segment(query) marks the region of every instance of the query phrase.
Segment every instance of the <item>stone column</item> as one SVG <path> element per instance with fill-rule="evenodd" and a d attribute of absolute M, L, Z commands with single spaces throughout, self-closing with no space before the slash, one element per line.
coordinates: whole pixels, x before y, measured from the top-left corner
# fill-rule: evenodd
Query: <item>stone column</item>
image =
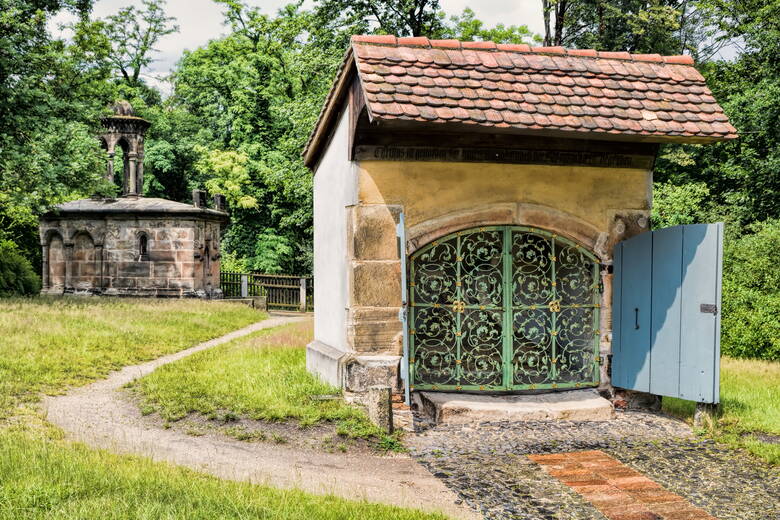
<path fill-rule="evenodd" d="M 95 289 L 97 289 L 101 292 L 104 287 L 103 278 L 103 262 L 104 264 L 103 255 L 103 251 L 104 249 L 102 244 L 95 244 L 95 252 L 96 274 L 96 285 Z"/>
<path fill-rule="evenodd" d="M 599 329 L 600 331 L 599 337 L 600 373 L 600 388 L 605 389 L 611 384 L 611 380 L 609 372 L 609 361 L 611 353 L 612 338 L 611 334 L 612 328 L 612 282 L 613 276 L 607 268 L 603 268 L 600 272 L 602 287 Z"/>
<path fill-rule="evenodd" d="M 111 151 L 108 155 L 106 174 L 106 179 L 110 182 L 114 182 L 114 160 L 115 154 Z"/>
<path fill-rule="evenodd" d="M 127 183 L 126 191 L 128 195 L 138 195 L 137 178 L 137 154 L 134 152 L 127 152 L 128 160 L 128 164 Z"/>
<path fill-rule="evenodd" d="M 347 318 L 347 343 L 356 352 L 346 362 L 344 368 L 345 387 L 349 391 L 364 392 L 374 385 L 388 386 L 395 391 L 401 391 L 398 373 L 401 356 L 402 324 L 398 317 L 401 304 L 400 268 L 395 227 L 401 210 L 400 206 L 376 205 L 358 205 L 351 208 L 348 226 L 349 284 L 349 310 Z"/>
<path fill-rule="evenodd" d="M 391 388 L 388 386 L 373 386 L 368 389 L 368 394 L 366 401 L 369 419 L 384 432 L 389 434 L 393 432 L 394 427 L 393 422 L 393 417 Z"/>
<path fill-rule="evenodd" d="M 135 192 L 139 195 L 143 195 L 143 174 L 144 176 L 143 165 L 144 155 L 141 150 L 138 154 L 136 162 L 136 169 Z"/>

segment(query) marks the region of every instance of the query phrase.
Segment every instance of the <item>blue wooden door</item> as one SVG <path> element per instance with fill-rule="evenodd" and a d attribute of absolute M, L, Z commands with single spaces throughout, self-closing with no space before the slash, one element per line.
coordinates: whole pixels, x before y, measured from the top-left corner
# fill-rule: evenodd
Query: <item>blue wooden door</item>
<path fill-rule="evenodd" d="M 723 223 L 680 226 L 644 233 L 616 245 L 614 253 L 613 304 L 612 383 L 617 387 L 706 403 L 717 403 L 719 398 L 720 314 Z"/>

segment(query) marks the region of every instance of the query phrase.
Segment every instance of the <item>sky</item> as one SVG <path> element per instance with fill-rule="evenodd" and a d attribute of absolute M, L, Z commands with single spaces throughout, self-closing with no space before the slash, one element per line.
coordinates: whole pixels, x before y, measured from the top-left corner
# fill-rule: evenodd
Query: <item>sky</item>
<path fill-rule="evenodd" d="M 158 45 L 159 50 L 145 77 L 146 81 L 161 88 L 165 92 L 169 92 L 169 86 L 163 81 L 185 50 L 193 50 L 226 33 L 226 29 L 222 23 L 222 7 L 211 0 L 168 0 L 166 11 L 168 15 L 176 18 L 176 23 L 180 28 L 179 32 L 168 35 L 161 39 Z M 543 32 L 543 25 L 540 0 L 440 0 L 440 4 L 447 14 L 459 14 L 468 6 L 475 11 L 477 18 L 483 20 L 488 27 L 500 23 L 507 25 L 527 25 L 533 31 L 539 33 Z M 121 8 L 131 5 L 140 6 L 140 0 L 98 0 L 94 2 L 93 17 L 102 18 L 115 13 Z M 272 14 L 291 0 L 250 0 L 246 3 L 260 7 L 263 12 Z M 50 22 L 50 27 L 54 34 L 63 34 L 59 26 L 74 20 L 66 14 L 55 18 Z"/>

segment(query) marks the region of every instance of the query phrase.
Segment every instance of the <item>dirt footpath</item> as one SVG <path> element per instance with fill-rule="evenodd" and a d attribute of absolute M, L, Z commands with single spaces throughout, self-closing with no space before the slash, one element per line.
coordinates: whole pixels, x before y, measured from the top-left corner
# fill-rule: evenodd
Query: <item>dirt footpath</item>
<path fill-rule="evenodd" d="M 295 488 L 318 494 L 333 494 L 347 499 L 362 500 L 444 513 L 454 518 L 475 519 L 482 517 L 463 505 L 456 504 L 457 496 L 415 460 L 405 455 L 377 456 L 305 451 L 283 446 L 264 443 L 248 443 L 213 434 L 195 437 L 173 429 L 166 430 L 146 420 L 122 389 L 124 385 L 151 372 L 160 366 L 257 331 L 306 319 L 287 315 L 274 317 L 188 349 L 147 363 L 127 367 L 110 375 L 107 379 L 74 390 L 66 395 L 46 398 L 44 402 L 49 421 L 66 431 L 70 439 L 115 452 L 140 455 L 184 466 L 225 479 L 237 480 L 286 488 Z"/>

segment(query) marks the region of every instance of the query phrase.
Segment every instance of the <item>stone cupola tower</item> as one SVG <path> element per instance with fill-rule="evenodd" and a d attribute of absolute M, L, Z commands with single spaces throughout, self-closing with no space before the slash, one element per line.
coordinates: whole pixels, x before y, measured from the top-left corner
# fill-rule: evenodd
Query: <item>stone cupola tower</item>
<path fill-rule="evenodd" d="M 136 116 L 133 108 L 129 102 L 123 100 L 115 103 L 113 107 L 113 115 L 102 120 L 106 132 L 101 136 L 101 140 L 108 154 L 108 159 L 106 176 L 109 181 L 114 181 L 114 158 L 118 147 L 123 158 L 122 195 L 132 197 L 143 196 L 143 190 L 144 134 L 151 124 L 147 121 Z"/>
<path fill-rule="evenodd" d="M 72 293 L 117 296 L 186 297 L 219 298 L 220 250 L 221 232 L 228 220 L 223 196 L 215 194 L 212 208 L 208 207 L 204 192 L 197 190 L 193 193 L 194 204 L 143 196 L 144 135 L 151 123 L 136 116 L 129 102 L 119 101 L 113 107 L 113 115 L 102 119 L 105 129 L 100 139 L 108 155 L 106 176 L 110 182 L 115 182 L 114 159 L 118 152 L 122 158 L 122 196 L 118 198 L 94 198 L 71 201 L 55 206 L 40 218 L 39 230 L 42 250 L 42 292 L 46 294 Z"/>

